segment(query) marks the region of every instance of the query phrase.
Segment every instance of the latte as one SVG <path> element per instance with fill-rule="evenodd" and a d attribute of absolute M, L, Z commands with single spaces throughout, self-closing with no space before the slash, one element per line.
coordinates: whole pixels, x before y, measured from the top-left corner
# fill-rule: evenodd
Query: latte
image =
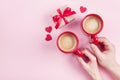
<path fill-rule="evenodd" d="M 77 44 L 77 41 L 75 36 L 69 33 L 67 33 L 62 35 L 61 35 L 58 41 L 58 46 L 59 44 L 60 49 L 66 52 L 69 52 L 75 49 Z"/>
<path fill-rule="evenodd" d="M 99 18 L 95 16 L 88 16 L 88 18 L 87 16 L 83 22 L 83 28 L 87 33 L 91 34 L 95 34 L 100 31 L 101 27 L 101 22 Z"/>

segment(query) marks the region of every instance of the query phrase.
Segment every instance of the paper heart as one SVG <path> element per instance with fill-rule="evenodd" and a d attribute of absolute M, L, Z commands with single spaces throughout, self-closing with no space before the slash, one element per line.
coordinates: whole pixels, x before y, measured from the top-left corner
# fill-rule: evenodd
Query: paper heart
<path fill-rule="evenodd" d="M 50 26 L 45 28 L 46 32 L 50 33 L 52 31 L 52 27 Z"/>
<path fill-rule="evenodd" d="M 83 13 L 88 9 L 85 7 L 81 6 L 80 9 L 81 13 Z"/>
<path fill-rule="evenodd" d="M 49 34 L 47 34 L 45 40 L 48 41 L 52 40 L 52 36 Z"/>

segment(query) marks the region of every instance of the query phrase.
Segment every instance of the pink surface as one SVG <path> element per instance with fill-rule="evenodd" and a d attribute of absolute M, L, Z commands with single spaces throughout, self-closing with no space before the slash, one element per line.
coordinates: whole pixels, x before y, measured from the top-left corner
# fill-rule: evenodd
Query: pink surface
<path fill-rule="evenodd" d="M 60 52 L 56 46 L 56 39 L 58 35 L 62 32 L 67 30 L 75 32 L 75 34 L 79 37 L 80 41 L 79 48 L 86 48 L 88 44 L 88 36 L 83 33 L 80 27 L 80 22 L 82 18 L 86 15 L 90 13 L 94 13 L 98 14 L 103 18 L 104 22 L 104 27 L 103 31 L 98 35 L 101 36 L 105 36 L 109 39 L 115 44 L 116 48 L 116 59 L 119 64 L 120 58 L 119 59 L 120 53 L 120 40 L 119 36 L 120 32 L 119 28 L 120 18 L 120 1 L 118 0 L 50 0 L 52 1 L 46 0 L 1 0 L 0 3 L 0 80 L 90 80 L 89 76 L 86 73 L 81 67 L 77 61 L 74 55 L 67 55 Z M 66 4 L 72 8 L 73 10 L 77 11 L 76 20 L 74 21 L 69 25 L 59 30 L 55 30 L 54 28 L 51 34 L 53 38 L 53 40 L 47 43 L 44 39 L 47 33 L 45 31 L 45 27 L 49 26 L 50 25 L 54 25 L 50 16 L 56 9 Z M 79 12 L 79 8 L 81 5 L 87 7 L 87 11 L 85 13 L 81 13 Z M 100 70 L 106 80 L 111 80 L 109 76 L 104 70 Z"/>

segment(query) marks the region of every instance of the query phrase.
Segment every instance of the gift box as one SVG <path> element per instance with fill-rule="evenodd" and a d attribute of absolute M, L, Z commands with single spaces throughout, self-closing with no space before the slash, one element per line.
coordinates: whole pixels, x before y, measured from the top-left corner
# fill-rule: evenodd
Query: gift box
<path fill-rule="evenodd" d="M 65 6 L 61 8 L 59 8 L 53 13 L 52 17 L 55 24 L 55 28 L 57 29 L 60 28 L 69 23 L 75 19 L 75 16 L 76 12 L 74 11 L 72 11 L 70 7 Z"/>

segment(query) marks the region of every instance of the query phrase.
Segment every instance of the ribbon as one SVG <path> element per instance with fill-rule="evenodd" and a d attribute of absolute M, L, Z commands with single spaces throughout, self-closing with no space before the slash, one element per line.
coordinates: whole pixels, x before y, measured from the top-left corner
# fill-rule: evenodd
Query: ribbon
<path fill-rule="evenodd" d="M 53 21 L 56 22 L 55 28 L 57 28 L 55 29 L 59 28 L 60 24 L 62 20 L 63 19 L 66 25 L 67 24 L 69 23 L 65 17 L 66 17 L 76 14 L 76 12 L 75 11 L 71 11 L 71 9 L 72 8 L 68 7 L 64 10 L 63 14 L 62 11 L 59 9 L 57 9 L 58 15 L 53 16 Z"/>

